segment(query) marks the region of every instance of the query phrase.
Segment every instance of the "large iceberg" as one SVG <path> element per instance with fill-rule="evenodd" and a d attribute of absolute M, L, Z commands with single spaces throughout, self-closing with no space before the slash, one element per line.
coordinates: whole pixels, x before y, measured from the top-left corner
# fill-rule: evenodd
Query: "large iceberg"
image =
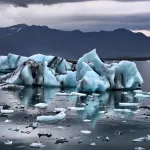
<path fill-rule="evenodd" d="M 121 61 L 118 63 L 114 63 L 108 64 L 101 61 L 97 54 L 95 49 L 90 52 L 84 55 L 77 61 L 71 61 L 64 59 L 60 57 L 50 56 L 39 54 L 27 57 L 11 54 L 7 56 L 0 56 L 0 71 L 3 72 L 9 72 L 9 73 L 0 77 L 0 84 L 11 84 L 29 86 L 35 85 L 37 86 L 60 87 L 77 87 L 78 91 L 83 92 L 99 92 L 114 89 L 130 89 L 132 90 L 138 88 L 143 84 L 143 80 L 134 62 L 125 61 Z"/>

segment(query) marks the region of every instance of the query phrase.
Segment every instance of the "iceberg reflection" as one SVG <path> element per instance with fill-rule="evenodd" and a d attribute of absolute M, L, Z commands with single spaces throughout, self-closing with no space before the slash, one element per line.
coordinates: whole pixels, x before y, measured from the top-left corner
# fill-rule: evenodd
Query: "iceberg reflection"
<path fill-rule="evenodd" d="M 125 91 L 126 92 L 118 91 L 105 92 L 98 94 L 94 94 L 88 95 L 84 97 L 76 96 L 58 96 L 54 94 L 61 91 L 62 91 L 62 89 L 58 88 L 40 88 L 42 87 L 34 88 L 32 87 L 28 88 L 26 87 L 18 92 L 18 98 L 27 106 L 32 106 L 38 103 L 47 103 L 50 105 L 54 105 L 50 108 L 55 108 L 56 103 L 50 103 L 59 100 L 60 102 L 58 103 L 65 103 L 66 110 L 70 105 L 70 101 L 76 107 L 84 107 L 84 110 L 80 110 L 76 111 L 75 112 L 78 118 L 82 120 L 91 120 L 90 124 L 94 127 L 95 126 L 97 121 L 102 118 L 112 117 L 116 116 L 122 118 L 131 118 L 134 116 L 138 109 L 139 104 L 142 99 L 143 98 L 135 96 L 137 92 Z M 64 89 L 63 88 L 63 92 L 68 93 L 74 92 L 76 89 L 71 88 L 69 89 Z"/>

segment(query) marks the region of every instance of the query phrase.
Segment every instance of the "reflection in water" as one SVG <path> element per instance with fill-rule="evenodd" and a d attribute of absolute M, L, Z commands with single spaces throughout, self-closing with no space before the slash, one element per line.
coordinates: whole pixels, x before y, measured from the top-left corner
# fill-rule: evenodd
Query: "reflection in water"
<path fill-rule="evenodd" d="M 91 120 L 91 123 L 93 127 L 95 126 L 97 121 L 101 118 L 112 115 L 112 116 L 116 115 L 125 118 L 133 117 L 137 109 L 138 109 L 137 106 L 120 106 L 119 103 L 139 103 L 141 100 L 141 98 L 135 97 L 136 92 L 130 92 L 132 91 L 126 92 L 118 91 L 114 91 L 112 92 L 105 92 L 98 95 L 87 95 L 86 97 L 72 96 L 65 96 L 65 99 L 69 100 L 64 102 L 67 104 L 64 106 L 69 107 L 69 101 L 73 101 L 77 108 L 78 107 L 84 107 L 85 109 L 81 111 L 77 111 L 77 117 L 83 120 L 83 119 L 87 119 Z M 18 92 L 18 96 L 21 101 L 27 106 L 32 106 L 36 104 L 37 103 L 49 103 L 49 106 L 50 105 L 54 105 L 53 108 L 57 107 L 53 104 L 50 104 L 53 101 L 57 100 L 57 96 L 55 96 L 55 93 L 59 92 L 62 90 L 58 88 L 43 88 L 37 87 L 39 88 L 25 88 L 22 90 Z M 75 91 L 75 89 L 70 88 L 72 89 L 64 89 L 63 92 L 68 93 Z M 63 97 L 64 100 L 64 96 L 59 96 L 59 100 Z M 102 112 L 104 113 L 99 113 Z"/>

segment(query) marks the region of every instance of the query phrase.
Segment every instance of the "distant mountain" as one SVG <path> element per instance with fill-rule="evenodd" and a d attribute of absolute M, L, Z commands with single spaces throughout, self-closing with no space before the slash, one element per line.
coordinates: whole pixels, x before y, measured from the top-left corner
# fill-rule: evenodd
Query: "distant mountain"
<path fill-rule="evenodd" d="M 104 58 L 127 57 L 150 57 L 150 38 L 141 33 L 134 33 L 129 30 L 125 29 L 119 29 L 112 31 L 88 32 L 83 32 L 78 30 L 70 31 L 63 31 L 49 28 L 45 26 L 34 26 L 36 25 L 29 26 L 25 24 L 20 24 L 13 26 L 4 28 L 0 28 L 0 55 L 6 55 L 9 53 L 13 53 L 21 55 L 30 55 L 38 53 L 60 56 L 66 58 L 77 59 L 85 53 L 95 48 L 96 48 L 98 53 L 100 57 Z"/>

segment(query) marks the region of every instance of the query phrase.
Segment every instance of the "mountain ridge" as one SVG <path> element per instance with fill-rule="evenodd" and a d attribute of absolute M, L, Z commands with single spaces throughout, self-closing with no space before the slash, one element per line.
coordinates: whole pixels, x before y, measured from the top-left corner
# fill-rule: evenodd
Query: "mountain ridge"
<path fill-rule="evenodd" d="M 104 31 L 104 30 L 96 32 L 84 32 L 79 30 L 67 31 L 60 30 L 56 29 L 52 29 L 46 26 L 39 26 L 33 25 L 29 26 L 25 24 L 12 25 L 14 26 L 0 28 L 0 55 L 6 55 L 9 53 L 13 53 L 27 56 L 32 55 L 36 53 L 42 53 L 48 55 L 53 55 L 60 56 L 65 58 L 69 58 L 76 59 L 85 53 L 92 49 L 96 48 L 99 56 L 103 58 L 130 57 L 150 57 L 150 37 L 148 37 L 142 33 L 135 33 L 129 30 L 122 28 L 116 29 L 112 31 Z"/>

